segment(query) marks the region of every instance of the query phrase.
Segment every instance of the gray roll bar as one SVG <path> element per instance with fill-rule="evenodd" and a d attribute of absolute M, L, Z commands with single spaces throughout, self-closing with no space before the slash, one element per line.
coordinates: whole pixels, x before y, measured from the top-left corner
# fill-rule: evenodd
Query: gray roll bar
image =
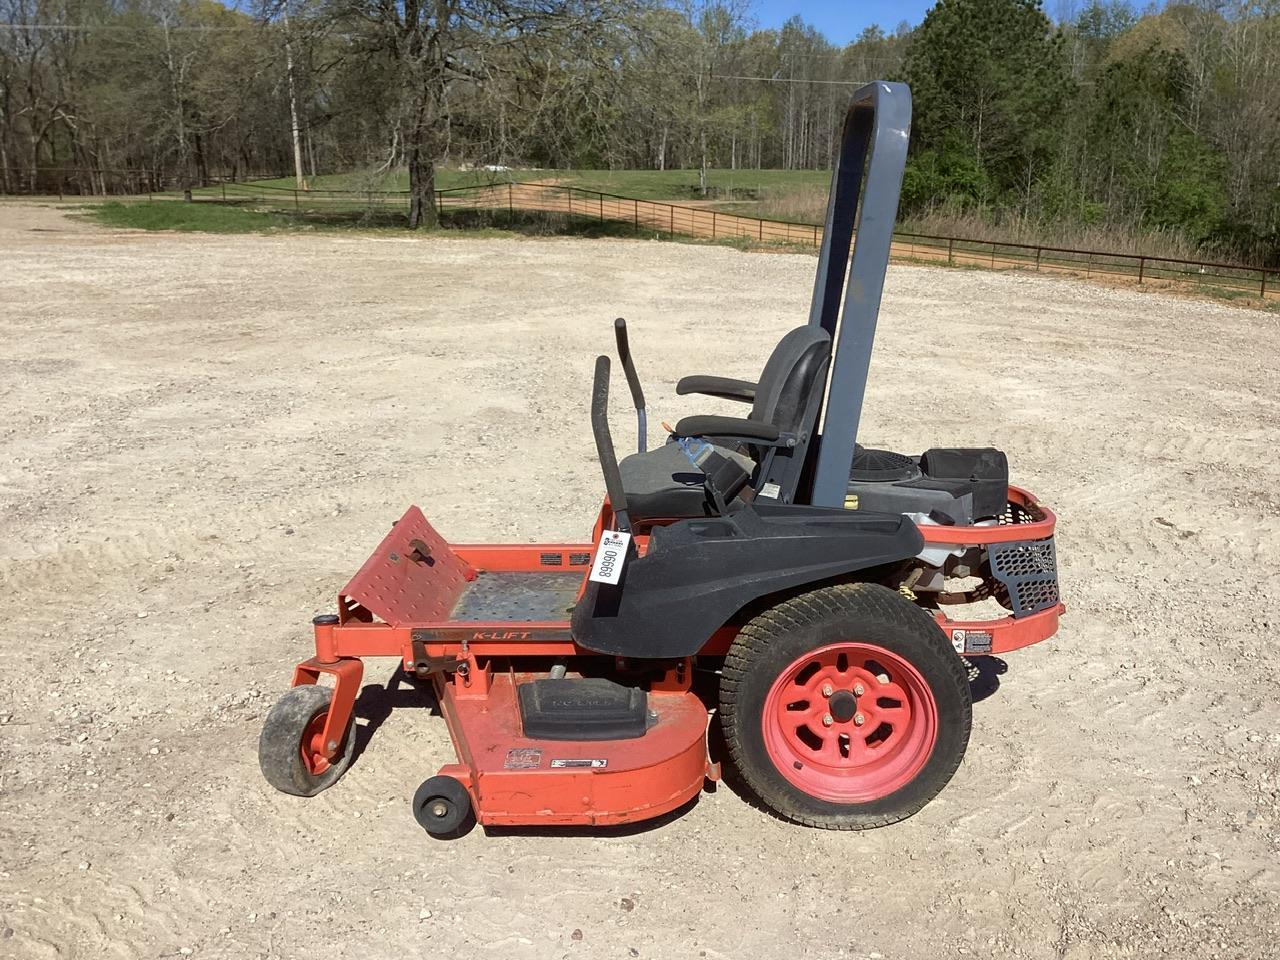
<path fill-rule="evenodd" d="M 823 435 L 817 449 L 810 504 L 840 508 L 844 505 L 862 407 L 906 159 L 911 117 L 911 93 L 906 84 L 876 81 L 857 90 L 845 118 L 839 156 L 833 174 L 809 322 L 823 327 L 832 337 L 833 357 L 823 409 L 818 413 Z M 857 243 L 852 243 L 856 223 Z"/>

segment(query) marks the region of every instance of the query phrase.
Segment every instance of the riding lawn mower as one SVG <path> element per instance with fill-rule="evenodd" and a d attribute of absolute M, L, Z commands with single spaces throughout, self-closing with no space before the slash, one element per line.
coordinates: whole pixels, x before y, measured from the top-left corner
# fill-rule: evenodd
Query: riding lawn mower
<path fill-rule="evenodd" d="M 667 442 L 648 450 L 646 404 L 622 319 L 613 325 L 617 348 L 637 416 L 638 450 L 618 461 L 609 425 L 610 359 L 597 358 L 590 419 L 606 492 L 589 542 L 529 544 L 449 544 L 410 506 L 338 596 L 337 611 L 313 619 L 315 655 L 296 666 L 292 687 L 270 712 L 260 738 L 260 764 L 267 781 L 288 795 L 313 796 L 343 776 L 355 753 L 354 709 L 366 658 L 394 657 L 409 680 L 431 685 L 458 757 L 420 785 L 412 801 L 413 816 L 434 837 L 455 837 L 477 822 L 484 825 L 608 825 L 643 821 L 679 809 L 720 777 L 723 753 L 761 804 L 783 818 L 817 828 L 860 829 L 887 825 L 917 812 L 946 785 L 963 759 L 972 720 L 967 658 L 1005 653 L 1052 636 L 1064 611 L 1057 588 L 1053 513 L 1009 479 L 1006 456 L 995 448 L 933 448 L 917 456 L 861 447 L 856 439 L 908 144 L 911 104 L 906 85 L 878 82 L 859 89 L 847 114 L 832 184 L 810 315 L 777 344 L 755 382 L 701 374 L 680 379 L 676 392 L 738 402 L 745 417 L 689 415 L 668 430 Z M 723 737 L 723 750 L 708 747 L 714 723 Z"/>

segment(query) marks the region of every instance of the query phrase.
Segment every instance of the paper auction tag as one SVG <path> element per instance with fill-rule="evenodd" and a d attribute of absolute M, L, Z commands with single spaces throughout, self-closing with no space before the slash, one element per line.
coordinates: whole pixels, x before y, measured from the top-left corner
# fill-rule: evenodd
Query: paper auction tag
<path fill-rule="evenodd" d="M 619 584 L 631 537 L 630 533 L 605 530 L 602 534 L 589 578 L 592 581 L 609 584 Z"/>

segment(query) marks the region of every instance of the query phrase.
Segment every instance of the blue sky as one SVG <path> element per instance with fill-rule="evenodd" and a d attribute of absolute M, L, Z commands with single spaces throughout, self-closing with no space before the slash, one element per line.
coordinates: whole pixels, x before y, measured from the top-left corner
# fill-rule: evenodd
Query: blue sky
<path fill-rule="evenodd" d="M 877 23 L 890 33 L 904 19 L 913 25 L 918 24 L 935 0 L 830 0 L 803 3 L 780 0 L 754 0 L 751 12 L 761 29 L 780 27 L 790 17 L 797 14 L 820 31 L 833 43 L 844 44 L 856 38 L 864 27 Z"/>

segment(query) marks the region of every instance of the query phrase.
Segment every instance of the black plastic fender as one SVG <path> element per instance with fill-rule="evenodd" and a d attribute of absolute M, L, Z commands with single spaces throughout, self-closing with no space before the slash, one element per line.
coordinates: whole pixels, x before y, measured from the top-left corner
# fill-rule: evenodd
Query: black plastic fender
<path fill-rule="evenodd" d="M 915 556 L 923 547 L 923 538 L 908 517 L 821 507 L 756 503 L 728 516 L 687 520 L 654 529 L 645 557 L 630 556 L 618 586 L 591 582 L 572 614 L 573 635 L 578 645 L 601 654 L 640 659 L 672 658 L 695 655 L 713 634 L 744 606 L 760 597 Z"/>

